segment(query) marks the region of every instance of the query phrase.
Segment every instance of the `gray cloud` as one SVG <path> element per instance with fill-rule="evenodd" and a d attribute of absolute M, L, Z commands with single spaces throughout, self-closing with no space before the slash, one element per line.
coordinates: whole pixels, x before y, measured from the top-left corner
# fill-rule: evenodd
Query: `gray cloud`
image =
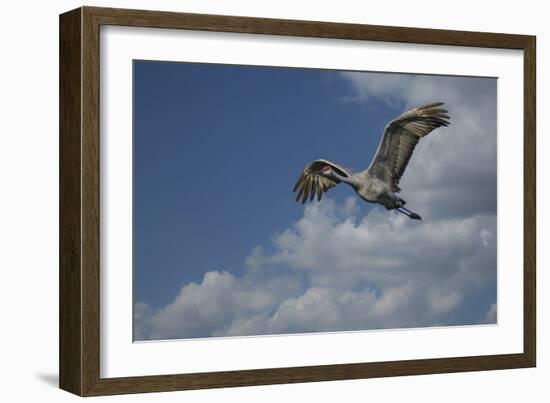
<path fill-rule="evenodd" d="M 328 198 L 306 207 L 302 218 L 274 237 L 269 249 L 257 245 L 245 260 L 245 273 L 239 277 L 227 272 L 207 272 L 201 282 L 186 284 L 170 304 L 156 311 L 146 304 L 135 304 L 135 340 L 272 334 L 319 331 L 330 331 L 490 323 L 496 316 L 496 246 L 496 82 L 492 79 L 379 74 L 341 73 L 354 89 L 346 101 L 368 104 L 374 97 L 404 109 L 440 99 L 445 102 L 452 116 L 452 126 L 422 139 L 401 182 L 402 195 L 425 219 L 415 223 L 402 216 L 376 207 L 361 217 L 357 198 L 350 198 L 340 205 Z"/>

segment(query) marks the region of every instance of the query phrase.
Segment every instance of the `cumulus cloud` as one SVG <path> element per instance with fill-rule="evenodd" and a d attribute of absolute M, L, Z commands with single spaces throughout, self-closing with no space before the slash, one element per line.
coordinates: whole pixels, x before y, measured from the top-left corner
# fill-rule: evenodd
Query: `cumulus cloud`
<path fill-rule="evenodd" d="M 323 331 L 354 330 L 460 324 L 470 323 L 452 315 L 466 298 L 473 298 L 495 281 L 495 239 L 481 235 L 495 230 L 495 218 L 488 215 L 481 215 L 462 220 L 451 218 L 421 223 L 412 222 L 403 216 L 376 209 L 363 218 L 353 215 L 355 199 L 351 198 L 342 206 L 327 198 L 320 203 L 307 206 L 302 218 L 273 239 L 274 252 L 268 255 L 260 248 L 255 248 L 246 261 L 247 269 L 243 277 L 236 277 L 230 273 L 213 271 L 206 273 L 200 284 L 192 283 L 185 285 L 172 303 L 154 313 L 146 304 L 138 304 L 136 311 L 136 340 L 220 336 L 233 336 Z"/>
<path fill-rule="evenodd" d="M 375 99 L 382 99 L 393 105 L 399 105 L 402 111 L 424 104 L 436 101 L 444 102 L 451 116 L 451 125 L 425 137 L 419 144 L 401 181 L 404 197 L 411 205 L 421 205 L 430 218 L 453 216 L 467 216 L 482 212 L 496 214 L 497 131 L 496 114 L 496 101 L 497 81 L 491 78 L 438 76 L 345 72 L 340 76 L 351 85 L 354 95 L 352 99 L 367 105 Z"/>
<path fill-rule="evenodd" d="M 291 276 L 284 276 L 267 278 L 255 275 L 254 271 L 250 271 L 244 276 L 238 278 L 228 272 L 209 271 L 205 274 L 201 283 L 191 283 L 183 286 L 173 302 L 154 313 L 147 304 L 137 304 L 135 320 L 136 325 L 135 340 L 152 339 L 167 339 L 210 336 L 224 333 L 224 327 L 230 325 L 235 319 L 253 317 L 258 314 L 268 312 L 274 309 L 279 305 L 281 300 L 299 292 L 300 286 L 298 281 Z"/>
<path fill-rule="evenodd" d="M 306 207 L 301 218 L 273 237 L 270 244 L 255 246 L 244 261 L 245 269 L 242 276 L 213 270 L 205 274 L 201 282 L 185 284 L 171 304 L 156 310 L 143 303 L 137 303 L 134 310 L 134 339 L 139 340 L 294 333 L 301 332 L 358 330 L 486 323 L 496 322 L 496 303 L 488 309 L 496 294 L 496 82 L 492 79 L 385 74 L 342 73 L 341 78 L 348 81 L 353 91 L 348 100 L 367 104 L 375 98 L 403 109 L 434 101 L 444 101 L 452 116 L 452 126 L 422 139 L 401 182 L 404 197 L 411 206 L 422 206 L 423 222 L 412 221 L 402 215 L 375 207 L 362 217 L 356 197 L 337 203 L 329 198 Z"/>

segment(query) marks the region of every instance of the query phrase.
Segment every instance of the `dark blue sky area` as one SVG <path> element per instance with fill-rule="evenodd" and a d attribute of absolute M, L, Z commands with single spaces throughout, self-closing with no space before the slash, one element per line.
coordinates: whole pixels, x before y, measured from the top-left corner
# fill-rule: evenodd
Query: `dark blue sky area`
<path fill-rule="evenodd" d="M 316 158 L 323 157 L 356 169 L 366 168 L 378 144 L 383 125 L 401 111 L 378 101 L 369 105 L 344 101 L 352 92 L 349 82 L 340 77 L 338 72 L 328 70 L 134 61 L 134 238 L 135 302 L 148 302 L 154 309 L 171 302 L 182 286 L 191 281 L 200 282 L 205 272 L 212 270 L 225 270 L 237 275 L 243 272 L 245 258 L 256 245 L 268 245 L 272 236 L 302 216 L 304 206 L 294 202 L 292 187 L 305 164 Z M 348 187 L 335 187 L 329 195 L 337 200 L 353 194 Z M 370 206 L 361 202 L 361 209 L 367 210 Z"/>

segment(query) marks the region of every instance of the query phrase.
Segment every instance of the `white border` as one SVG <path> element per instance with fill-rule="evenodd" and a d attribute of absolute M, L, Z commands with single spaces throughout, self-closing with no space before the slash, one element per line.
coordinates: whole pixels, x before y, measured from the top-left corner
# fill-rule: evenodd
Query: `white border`
<path fill-rule="evenodd" d="M 522 51 L 352 41 L 239 34 L 227 34 L 160 29 L 102 26 L 100 35 L 101 63 L 101 184 L 100 329 L 100 377 L 114 377 L 297 366 L 510 353 L 523 352 L 523 60 Z M 327 68 L 349 70 L 390 71 L 498 77 L 498 325 L 334 333 L 183 340 L 164 342 L 132 343 L 132 59 Z"/>

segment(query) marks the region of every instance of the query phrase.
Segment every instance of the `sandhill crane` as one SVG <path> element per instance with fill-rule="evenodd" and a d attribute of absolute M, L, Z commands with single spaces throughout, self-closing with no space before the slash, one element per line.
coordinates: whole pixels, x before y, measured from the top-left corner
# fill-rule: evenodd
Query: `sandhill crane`
<path fill-rule="evenodd" d="M 388 210 L 396 210 L 412 219 L 421 220 L 420 216 L 404 207 L 406 202 L 395 194 L 401 191 L 398 185 L 411 157 L 415 147 L 420 139 L 439 127 L 450 125 L 448 111 L 442 108 L 443 103 L 439 102 L 418 107 L 407 111 L 388 123 L 385 127 L 381 140 L 375 155 L 369 167 L 363 171 L 354 173 L 333 162 L 323 159 L 314 160 L 306 166 L 296 182 L 293 192 L 297 192 L 296 201 L 301 200 L 304 204 L 308 198 L 311 202 L 316 195 L 319 202 L 324 192 L 342 182 L 350 185 L 360 198 L 368 202 L 381 204 Z"/>

